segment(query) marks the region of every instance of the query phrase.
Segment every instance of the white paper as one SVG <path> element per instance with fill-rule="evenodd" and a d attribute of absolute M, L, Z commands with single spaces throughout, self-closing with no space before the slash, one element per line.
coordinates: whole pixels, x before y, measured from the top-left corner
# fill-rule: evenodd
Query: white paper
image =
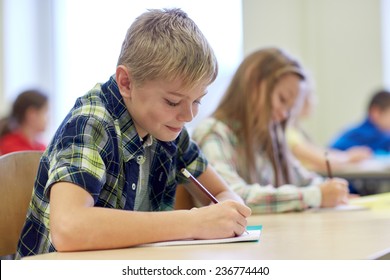
<path fill-rule="evenodd" d="M 349 211 L 364 210 L 368 210 L 368 208 L 362 205 L 347 204 L 343 204 L 335 207 L 319 208 L 312 208 L 307 211 L 310 211 L 315 212 L 334 211 Z"/>
<path fill-rule="evenodd" d="M 140 245 L 139 247 L 150 247 L 167 246 L 190 245 L 210 244 L 229 243 L 237 242 L 258 241 L 261 233 L 261 229 L 255 229 L 253 230 L 247 230 L 247 234 L 245 231 L 242 235 L 236 237 L 216 239 L 201 239 L 193 240 L 195 239 L 182 240 L 168 241 L 152 243 Z"/>

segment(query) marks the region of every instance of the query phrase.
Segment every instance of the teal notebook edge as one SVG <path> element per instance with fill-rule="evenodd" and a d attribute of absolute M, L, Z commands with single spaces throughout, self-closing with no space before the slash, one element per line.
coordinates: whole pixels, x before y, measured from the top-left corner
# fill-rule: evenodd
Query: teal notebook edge
<path fill-rule="evenodd" d="M 247 226 L 246 229 L 249 230 L 262 230 L 262 225 L 250 225 L 252 226 Z"/>
<path fill-rule="evenodd" d="M 260 234 L 262 230 L 262 225 L 249 225 L 251 226 L 247 226 L 246 229 L 248 231 L 260 230 Z M 255 240 L 249 240 L 252 242 L 260 242 L 260 235 L 259 238 Z"/>

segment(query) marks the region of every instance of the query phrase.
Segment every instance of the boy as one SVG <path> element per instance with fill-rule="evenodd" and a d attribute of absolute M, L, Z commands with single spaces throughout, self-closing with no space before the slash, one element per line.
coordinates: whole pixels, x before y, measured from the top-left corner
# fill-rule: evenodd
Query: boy
<path fill-rule="evenodd" d="M 54 251 L 71 251 L 118 248 L 159 241 L 189 238 L 203 239 L 228 237 L 243 234 L 250 211 L 207 163 L 197 146 L 190 140 L 184 124 L 192 120 L 197 113 L 201 99 L 206 93 L 207 87 L 217 76 L 217 62 L 212 50 L 204 36 L 193 21 L 180 9 L 162 10 L 151 10 L 139 16 L 130 27 L 124 40 L 115 75 L 105 84 L 98 84 L 84 96 L 80 97 L 57 131 L 50 145 L 42 157 L 27 217 L 18 246 L 17 258 Z M 191 184 L 179 171 L 185 167 L 222 202 L 198 209 L 174 211 L 164 211 L 172 209 L 177 184 Z"/>
<path fill-rule="evenodd" d="M 341 150 L 346 150 L 352 147 L 359 146 L 364 146 L 370 148 L 375 153 L 381 154 L 390 152 L 390 92 L 383 90 L 374 94 L 371 99 L 368 106 L 367 115 L 364 121 L 340 134 L 333 142 L 330 147 Z"/>

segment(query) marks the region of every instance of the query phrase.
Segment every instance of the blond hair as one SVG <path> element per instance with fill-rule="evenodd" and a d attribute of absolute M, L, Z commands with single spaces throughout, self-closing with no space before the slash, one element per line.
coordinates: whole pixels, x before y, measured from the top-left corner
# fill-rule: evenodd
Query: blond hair
<path fill-rule="evenodd" d="M 207 40 L 194 22 L 180 9 L 151 9 L 139 16 L 130 27 L 127 32 L 118 61 L 118 65 L 124 65 L 129 69 L 136 84 L 141 85 L 144 81 L 149 80 L 161 79 L 169 81 L 181 79 L 184 88 L 190 88 L 199 83 L 203 83 L 207 86 L 214 81 L 217 75 L 218 71 L 217 61 L 213 51 Z"/>
<path fill-rule="evenodd" d="M 227 124 L 234 131 L 243 152 L 244 161 L 248 164 L 248 169 L 245 175 L 247 181 L 254 183 L 256 170 L 255 163 L 255 155 L 262 151 L 266 153 L 273 165 L 275 176 L 275 186 L 290 181 L 289 176 L 289 168 L 286 160 L 280 161 L 279 155 L 285 153 L 285 141 L 284 137 L 278 137 L 277 133 L 272 126 L 272 93 L 276 84 L 282 76 L 289 73 L 293 73 L 297 75 L 303 80 L 305 79 L 304 71 L 298 62 L 280 49 L 274 48 L 263 48 L 251 54 L 245 58 L 238 68 L 219 105 L 215 111 L 213 116 Z M 282 183 L 280 178 L 281 172 L 285 179 Z M 284 130 L 284 124 L 282 124 L 282 130 Z"/>

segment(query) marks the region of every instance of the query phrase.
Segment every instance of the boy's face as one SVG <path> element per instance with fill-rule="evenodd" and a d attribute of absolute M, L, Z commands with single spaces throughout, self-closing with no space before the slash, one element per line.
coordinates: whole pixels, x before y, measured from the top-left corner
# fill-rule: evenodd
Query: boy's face
<path fill-rule="evenodd" d="M 126 106 L 134 120 L 137 131 L 141 138 L 149 134 L 162 141 L 172 141 L 178 137 L 185 124 L 189 122 L 197 115 L 201 99 L 206 93 L 207 86 L 203 85 L 196 85 L 193 89 L 187 90 L 182 90 L 180 81 L 170 82 L 166 82 L 159 80 L 154 81 L 146 81 L 142 86 L 138 87 L 132 86 L 130 90 L 130 97 L 124 98 Z"/>
<path fill-rule="evenodd" d="M 390 132 L 390 108 L 384 109 L 385 110 L 381 110 L 378 108 L 373 108 L 371 114 L 371 119 L 376 125 L 379 129 L 385 132 Z"/>

